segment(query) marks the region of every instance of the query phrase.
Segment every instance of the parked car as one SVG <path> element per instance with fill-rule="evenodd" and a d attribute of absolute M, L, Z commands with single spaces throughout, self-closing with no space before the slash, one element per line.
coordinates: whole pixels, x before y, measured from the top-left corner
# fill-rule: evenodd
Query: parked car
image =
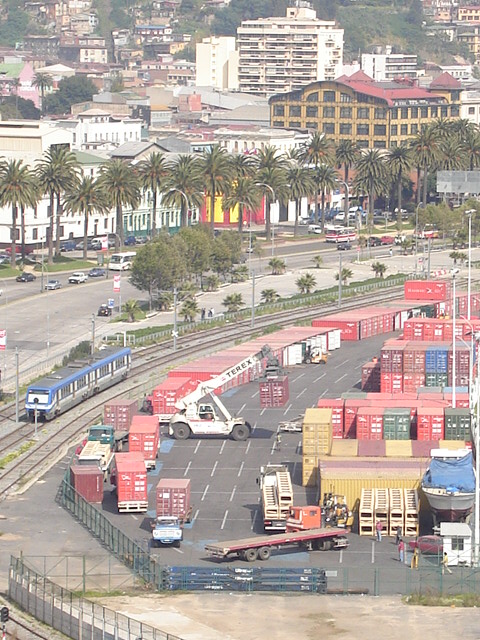
<path fill-rule="evenodd" d="M 381 237 L 380 241 L 383 246 L 393 245 L 395 241 L 395 239 L 393 236 L 385 235 Z"/>
<path fill-rule="evenodd" d="M 56 280 L 48 280 L 48 281 L 45 286 L 45 290 L 53 290 L 60 289 L 62 285 L 61 285 L 60 281 Z"/>
<path fill-rule="evenodd" d="M 26 245 L 24 248 L 26 256 L 34 251 L 34 248 Z M 22 253 L 22 249 L 21 245 L 17 244 L 16 243 L 15 250 L 16 254 L 20 254 Z M 11 246 L 7 246 L 5 249 L 5 253 L 9 255 L 11 255 Z"/>
<path fill-rule="evenodd" d="M 77 248 L 77 243 L 73 240 L 69 240 L 62 242 L 60 245 L 60 251 L 66 252 L 73 251 Z"/>
<path fill-rule="evenodd" d="M 395 243 L 396 245 L 400 245 L 403 243 L 407 240 L 407 236 L 404 234 L 397 234 L 395 237 Z"/>
<path fill-rule="evenodd" d="M 337 243 L 337 249 L 338 251 L 342 251 L 351 250 L 352 248 L 352 244 L 349 242 L 339 242 L 341 243 Z"/>
<path fill-rule="evenodd" d="M 370 236 L 367 240 L 368 246 L 372 247 L 379 246 L 382 244 L 381 241 L 381 239 L 377 236 Z"/>
<path fill-rule="evenodd" d="M 9 264 L 10 262 L 10 256 L 5 254 L 0 254 L 0 265 L 5 264 Z"/>
<path fill-rule="evenodd" d="M 127 236 L 124 241 L 124 245 L 127 246 L 132 246 L 136 244 L 136 240 L 135 236 L 131 235 L 133 236 Z"/>
<path fill-rule="evenodd" d="M 88 277 L 94 278 L 95 277 L 105 277 L 107 271 L 103 268 L 96 267 L 91 269 L 88 273 Z"/>
<path fill-rule="evenodd" d="M 112 314 L 112 310 L 106 303 L 102 303 L 99 308 L 97 314 L 99 316 L 111 316 Z"/>
<path fill-rule="evenodd" d="M 74 284 L 78 284 L 86 282 L 88 280 L 88 276 L 83 272 L 75 272 L 68 277 L 68 282 Z"/>
<path fill-rule="evenodd" d="M 23 273 L 16 277 L 16 281 L 19 282 L 31 282 L 36 280 L 36 276 L 34 274 L 27 272 L 23 272 Z"/>
<path fill-rule="evenodd" d="M 428 555 L 436 555 L 441 556 L 443 551 L 443 537 L 436 535 L 426 535 L 418 537 L 416 540 L 409 542 L 409 545 L 412 550 L 416 548 L 422 553 Z"/>
<path fill-rule="evenodd" d="M 320 225 L 316 224 L 310 224 L 308 227 L 308 233 L 320 234 L 322 233 L 322 229 Z"/>
<path fill-rule="evenodd" d="M 142 245 L 140 244 L 146 244 L 149 239 L 147 236 L 138 236 L 134 239 L 136 239 L 136 244 Z"/>

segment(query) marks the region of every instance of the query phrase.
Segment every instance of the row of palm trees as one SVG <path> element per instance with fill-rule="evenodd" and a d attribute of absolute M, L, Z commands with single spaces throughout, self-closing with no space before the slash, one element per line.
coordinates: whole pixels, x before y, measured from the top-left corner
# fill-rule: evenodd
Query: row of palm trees
<path fill-rule="evenodd" d="M 380 149 L 360 150 L 352 140 L 341 141 L 337 146 L 323 134 L 315 132 L 304 146 L 284 155 L 269 145 L 255 155 L 231 154 L 216 144 L 199 155 L 181 155 L 172 161 L 157 151 L 136 165 L 115 158 L 102 163 L 97 177 L 84 176 L 75 155 L 66 145 L 52 146 L 33 168 L 29 167 L 20 160 L 0 162 L 0 206 L 12 208 L 12 266 L 15 260 L 18 217 L 20 211 L 21 241 L 25 242 L 24 217 L 26 207 L 35 208 L 43 197 L 49 198 L 49 220 L 47 238 L 49 263 L 60 252 L 61 220 L 64 213 L 81 214 L 84 219 L 84 253 L 86 257 L 88 222 L 91 214 L 103 215 L 115 209 L 117 249 L 124 240 L 123 210 L 137 208 L 144 193 L 151 196 L 152 220 L 151 234 L 155 237 L 158 204 L 160 200 L 167 206 L 180 209 L 180 226 L 187 226 L 189 209 L 201 207 L 206 199 L 209 221 L 213 230 L 216 198 L 221 197 L 224 210 L 238 208 L 238 231 L 242 231 L 244 219 L 249 221 L 264 199 L 268 212 L 273 201 L 296 203 L 295 234 L 298 230 L 300 203 L 303 198 L 315 199 L 315 222 L 325 223 L 325 207 L 328 194 L 340 186 L 350 184 L 350 172 L 354 169 L 353 192 L 358 196 L 368 196 L 369 212 L 368 221 L 372 223 L 374 202 L 379 195 L 395 192 L 398 209 L 402 208 L 402 189 L 409 181 L 412 170 L 417 170 L 417 202 L 420 202 L 421 184 L 424 206 L 427 201 L 429 175 L 440 169 L 458 170 L 479 168 L 480 164 L 480 134 L 477 126 L 466 120 L 439 120 L 426 127 L 406 144 L 388 150 Z M 271 222 L 269 213 L 265 216 L 266 236 L 270 240 Z M 349 209 L 350 188 L 345 188 L 345 211 Z"/>

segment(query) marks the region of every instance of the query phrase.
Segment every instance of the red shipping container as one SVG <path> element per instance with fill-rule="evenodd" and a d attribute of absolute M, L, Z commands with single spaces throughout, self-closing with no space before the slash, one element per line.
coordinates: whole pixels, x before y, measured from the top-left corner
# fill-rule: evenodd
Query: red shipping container
<path fill-rule="evenodd" d="M 444 408 L 425 407 L 417 409 L 417 440 L 439 440 L 444 438 Z"/>
<path fill-rule="evenodd" d="M 289 396 L 288 376 L 277 376 L 260 381 L 260 406 L 263 408 L 279 407 L 283 406 L 288 402 Z"/>
<path fill-rule="evenodd" d="M 311 322 L 313 327 L 330 328 L 336 328 L 341 330 L 341 340 L 350 341 L 356 341 L 360 339 L 360 322 L 358 319 L 354 320 L 342 320 L 340 313 L 338 319 L 322 318 L 315 319 Z"/>
<path fill-rule="evenodd" d="M 191 378 L 188 377 L 166 378 L 160 385 L 154 388 L 152 392 L 152 399 L 153 413 L 160 418 L 166 419 L 174 415 L 176 411 L 175 404 L 178 400 L 186 396 L 192 390 L 195 385 Z"/>
<path fill-rule="evenodd" d="M 320 398 L 317 402 L 317 408 L 328 408 L 332 409 L 332 437 L 335 439 L 342 439 L 344 436 L 344 401 L 342 398 L 336 399 L 332 399 Z"/>
<path fill-rule="evenodd" d="M 360 407 L 364 407 L 371 406 L 373 400 L 367 399 L 349 398 L 344 401 L 344 438 L 352 439 L 356 439 L 356 419 L 357 413 Z"/>
<path fill-rule="evenodd" d="M 416 280 L 409 280 L 404 283 L 404 294 L 405 300 L 436 301 L 443 301 L 447 300 L 450 294 L 450 283 L 446 281 Z"/>
<path fill-rule="evenodd" d="M 100 503 L 103 501 L 104 487 L 104 480 L 103 473 L 97 465 L 72 465 L 70 469 L 70 483 L 77 493 L 83 497 L 88 503 Z"/>
<path fill-rule="evenodd" d="M 416 372 L 425 373 L 425 354 L 426 346 L 414 341 L 406 344 L 403 357 L 404 367 L 403 372 Z"/>
<path fill-rule="evenodd" d="M 405 372 L 403 377 L 404 379 L 403 386 L 404 392 L 416 392 L 417 388 L 425 386 L 425 374 L 421 373 Z"/>
<path fill-rule="evenodd" d="M 135 452 L 127 453 L 115 453 L 115 460 L 114 481 L 116 486 L 119 509 L 121 504 L 130 503 L 142 503 L 148 506 L 147 485 L 147 476 L 144 458 L 142 454 Z"/>
<path fill-rule="evenodd" d="M 159 446 L 159 425 L 157 416 L 141 415 L 137 415 L 133 417 L 129 432 L 129 451 L 142 453 L 147 468 L 154 468 Z"/>
<path fill-rule="evenodd" d="M 394 394 L 403 393 L 403 373 L 397 373 L 381 372 L 381 382 L 380 389 L 382 393 L 390 393 Z"/>
<path fill-rule="evenodd" d="M 175 516 L 183 520 L 190 516 L 191 508 L 190 497 L 191 499 L 191 484 L 189 479 L 173 479 L 161 478 L 156 489 L 156 516 Z"/>
<path fill-rule="evenodd" d="M 380 392 L 380 361 L 366 363 L 362 368 L 361 389 L 370 392 Z"/>
<path fill-rule="evenodd" d="M 120 398 L 122 399 L 111 400 L 104 405 L 104 424 L 113 426 L 115 431 L 128 431 L 132 419 L 138 412 L 138 407 L 137 400 L 127 399 Z"/>
<path fill-rule="evenodd" d="M 385 342 L 381 352 L 381 372 L 403 373 L 403 365 L 404 351 L 406 344 L 404 340 L 390 340 Z"/>
<path fill-rule="evenodd" d="M 384 407 L 365 407 L 358 410 L 356 418 L 356 436 L 358 440 L 383 440 L 383 421 Z"/>

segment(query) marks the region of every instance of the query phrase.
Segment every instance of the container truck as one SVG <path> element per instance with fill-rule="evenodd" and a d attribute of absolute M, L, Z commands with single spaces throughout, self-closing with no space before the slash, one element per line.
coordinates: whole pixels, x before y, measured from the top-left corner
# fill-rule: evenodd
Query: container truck
<path fill-rule="evenodd" d="M 311 530 L 260 536 L 246 539 L 229 541 L 206 545 L 205 550 L 209 556 L 226 560 L 238 558 L 250 562 L 257 560 L 265 561 L 270 558 L 272 550 L 293 547 L 310 551 L 317 550 L 334 550 L 347 548 L 349 543 L 344 529 L 324 528 L 311 529 Z"/>
<path fill-rule="evenodd" d="M 155 468 L 159 445 L 159 428 L 158 419 L 154 416 L 134 415 L 130 426 L 128 438 L 129 444 L 129 451 L 142 453 L 144 457 L 147 470 Z"/>
<path fill-rule="evenodd" d="M 152 546 L 165 545 L 173 545 L 180 546 L 180 543 L 183 539 L 183 530 L 182 525 L 176 516 L 158 516 L 153 523 L 152 532 Z"/>
<path fill-rule="evenodd" d="M 111 474 L 111 482 L 117 493 L 118 507 L 118 512 L 146 512 L 148 508 L 147 481 L 147 476 L 144 458 L 142 454 L 135 452 L 127 453 L 119 453 L 115 454 L 115 464 Z"/>
<path fill-rule="evenodd" d="M 260 476 L 257 481 L 260 487 L 264 527 L 264 531 L 285 531 L 287 519 L 293 504 L 293 492 L 290 474 L 286 465 L 272 464 L 260 467 Z"/>
<path fill-rule="evenodd" d="M 87 438 L 83 446 L 77 455 L 77 463 L 82 466 L 95 464 L 98 465 L 104 474 L 105 480 L 107 476 L 113 461 L 115 451 L 121 447 L 126 437 L 126 433 L 115 433 L 113 427 L 108 425 L 94 425 L 89 429 Z"/>
<path fill-rule="evenodd" d="M 157 485 L 156 492 L 156 518 L 164 516 L 174 516 L 183 524 L 191 521 L 192 511 L 192 507 L 190 502 L 191 484 L 189 479 L 177 479 L 161 478 Z"/>

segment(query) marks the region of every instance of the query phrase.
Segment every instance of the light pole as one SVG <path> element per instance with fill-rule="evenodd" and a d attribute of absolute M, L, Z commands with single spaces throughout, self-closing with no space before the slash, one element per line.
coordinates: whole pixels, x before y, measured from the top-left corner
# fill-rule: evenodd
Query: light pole
<path fill-rule="evenodd" d="M 91 352 L 92 357 L 94 355 L 95 347 L 95 314 L 92 314 L 91 318 L 92 332 Z"/>
<path fill-rule="evenodd" d="M 470 209 L 464 212 L 468 217 L 468 269 L 467 292 L 467 319 L 470 320 L 471 316 L 471 242 L 472 220 L 472 215 L 477 211 L 474 209 Z"/>
<path fill-rule="evenodd" d="M 339 252 L 339 276 L 338 297 L 338 307 L 341 308 L 342 300 L 342 254 L 343 253 Z"/>
<path fill-rule="evenodd" d="M 453 325 L 452 330 L 453 334 L 452 357 L 452 408 L 455 409 L 456 407 L 456 276 L 459 272 L 459 268 L 455 268 L 451 270 L 452 280 L 452 309 Z"/>
<path fill-rule="evenodd" d="M 415 221 L 415 275 L 417 275 L 418 269 L 418 214 L 419 210 L 422 206 L 423 209 L 423 203 L 419 203 L 416 208 Z M 401 211 L 400 214 L 401 216 Z"/>
<path fill-rule="evenodd" d="M 186 221 L 186 226 L 188 226 L 188 219 L 189 201 L 187 196 L 184 191 L 181 190 L 176 188 L 170 188 L 167 193 L 171 193 L 176 192 L 180 194 L 185 199 L 186 207 L 186 218 L 185 223 Z M 211 212 L 211 215 L 213 215 L 213 212 Z"/>
<path fill-rule="evenodd" d="M 274 256 L 274 224 L 272 223 L 271 214 L 271 207 L 273 202 L 276 201 L 276 198 L 274 189 L 269 185 L 265 183 L 256 183 L 256 186 L 264 187 L 269 190 L 272 194 L 272 202 L 269 203 L 269 213 L 268 211 L 269 219 L 271 224 L 272 236 L 272 259 Z"/>
<path fill-rule="evenodd" d="M 475 456 L 475 469 L 476 473 L 475 490 L 475 511 L 474 534 L 474 566 L 478 567 L 479 563 L 480 529 L 480 442 L 479 428 L 480 424 L 480 402 L 478 390 L 479 374 L 478 368 L 479 364 L 478 358 L 480 354 L 479 351 L 479 334 L 475 334 L 477 357 L 477 367 L 476 390 L 475 396 L 476 402 L 475 420 L 473 420 L 473 410 L 472 413 L 472 418 L 474 426 Z M 473 354 L 470 355 L 473 359 Z"/>
<path fill-rule="evenodd" d="M 173 291 L 174 295 L 174 326 L 172 334 L 173 338 L 173 351 L 175 352 L 177 349 L 177 339 L 178 335 L 177 324 L 177 293 L 178 295 L 177 287 L 174 287 Z"/>

